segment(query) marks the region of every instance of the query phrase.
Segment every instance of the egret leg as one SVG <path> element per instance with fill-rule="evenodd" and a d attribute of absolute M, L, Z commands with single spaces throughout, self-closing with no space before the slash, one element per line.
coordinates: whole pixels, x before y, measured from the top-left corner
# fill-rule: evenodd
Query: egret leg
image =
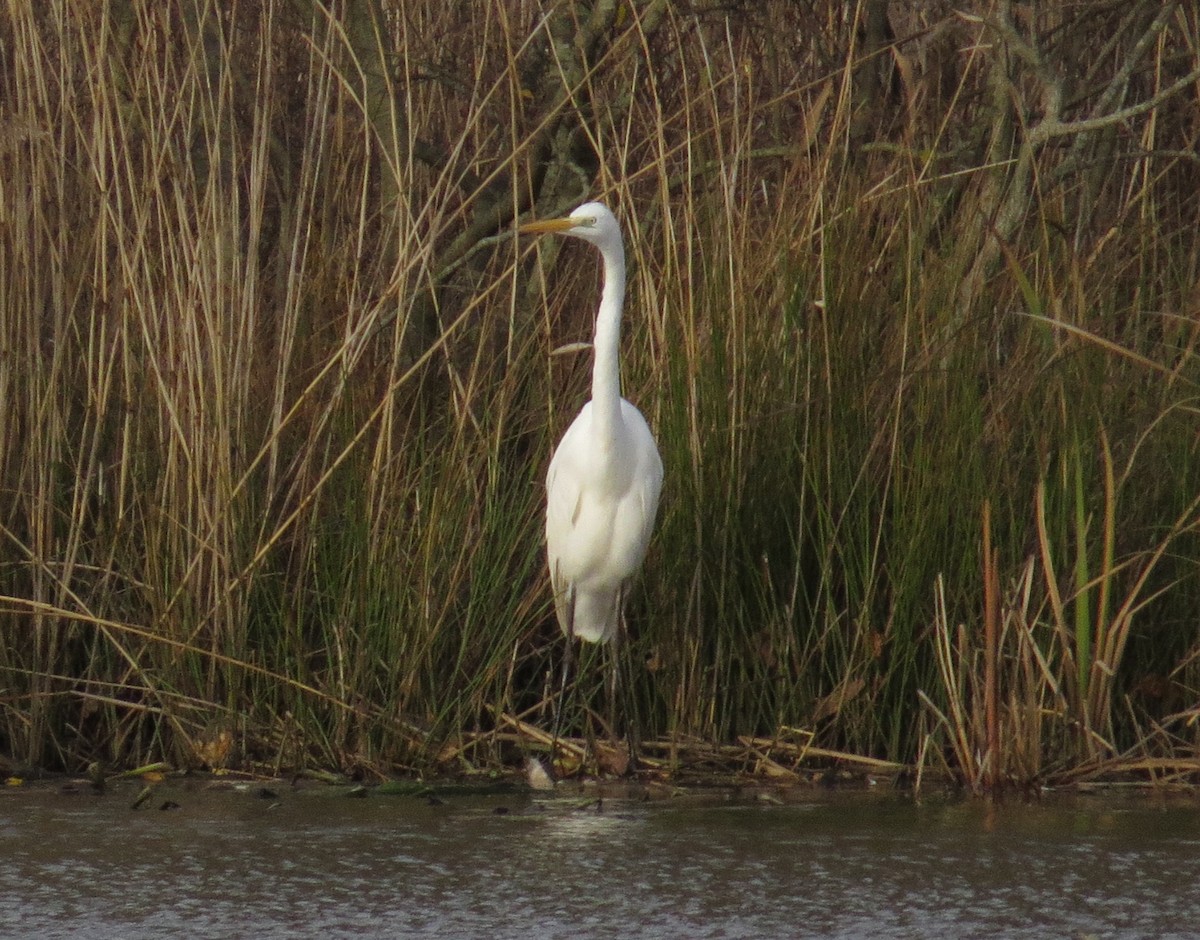
<path fill-rule="evenodd" d="M 622 689 L 620 674 L 620 660 L 624 640 L 619 622 L 618 627 L 614 633 L 610 645 L 611 666 L 610 670 L 608 695 L 609 709 L 609 726 L 614 736 L 618 733 L 619 726 L 618 722 L 624 709 L 624 703 L 617 701 Z M 620 618 L 619 607 L 621 601 L 620 594 L 618 594 L 618 622 Z"/>
<path fill-rule="evenodd" d="M 629 771 L 635 770 L 637 761 L 637 745 L 633 715 L 632 691 L 625 675 L 629 669 L 622 669 L 622 658 L 628 655 L 628 634 L 624 611 L 625 587 L 621 586 L 617 599 L 618 609 L 618 625 L 613 637 L 612 648 L 612 672 L 610 682 L 610 724 L 615 734 L 618 728 L 617 717 L 623 718 L 623 726 L 629 758 Z"/>
<path fill-rule="evenodd" d="M 574 648 L 574 629 L 575 589 L 573 585 L 568 588 L 567 601 L 567 625 L 565 649 L 563 655 L 562 671 L 559 691 L 556 702 L 552 735 L 552 748 L 550 758 L 552 774 L 554 763 L 557 753 L 563 713 L 565 707 L 568 679 Z"/>

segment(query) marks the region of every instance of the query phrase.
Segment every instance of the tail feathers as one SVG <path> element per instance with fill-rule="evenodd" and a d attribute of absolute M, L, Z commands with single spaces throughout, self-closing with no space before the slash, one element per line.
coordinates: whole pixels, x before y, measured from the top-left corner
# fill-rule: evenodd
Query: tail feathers
<path fill-rule="evenodd" d="M 558 606 L 560 624 L 566 634 L 593 643 L 607 643 L 616 633 L 619 621 L 622 592 L 621 586 L 611 589 L 595 591 L 571 590 Z"/>

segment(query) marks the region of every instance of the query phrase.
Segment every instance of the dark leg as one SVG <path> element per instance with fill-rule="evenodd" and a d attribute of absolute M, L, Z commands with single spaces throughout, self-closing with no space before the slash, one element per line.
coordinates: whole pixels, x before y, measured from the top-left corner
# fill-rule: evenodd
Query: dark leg
<path fill-rule="evenodd" d="M 612 638 L 608 652 L 611 664 L 609 680 L 608 699 L 608 717 L 609 727 L 614 737 L 618 734 L 619 724 L 624 708 L 624 703 L 618 701 L 623 688 L 621 677 L 620 661 L 623 643 L 622 631 L 618 622 L 618 628 Z M 621 597 L 618 596 L 618 605 Z"/>
<path fill-rule="evenodd" d="M 568 588 L 567 605 L 567 626 L 565 648 L 563 655 L 562 673 L 560 687 L 556 702 L 552 736 L 552 746 L 550 758 L 551 768 L 551 773 L 554 773 L 554 762 L 557 756 L 558 743 L 562 722 L 562 716 L 565 706 L 568 677 L 573 654 L 575 636 L 573 627 L 574 613 L 574 586 Z"/>
<path fill-rule="evenodd" d="M 625 589 L 623 585 L 618 596 L 618 627 L 614 636 L 612 654 L 613 660 L 610 693 L 610 721 L 615 735 L 618 728 L 617 719 L 621 718 L 628 751 L 629 761 L 628 772 L 636 771 L 637 757 L 637 746 L 632 693 L 628 677 L 629 670 L 622 665 L 622 659 L 628 656 L 628 633 L 624 613 Z"/>

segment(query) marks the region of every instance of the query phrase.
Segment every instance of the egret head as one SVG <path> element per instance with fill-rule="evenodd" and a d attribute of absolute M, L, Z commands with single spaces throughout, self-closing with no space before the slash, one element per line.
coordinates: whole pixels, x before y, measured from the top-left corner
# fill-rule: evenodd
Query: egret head
<path fill-rule="evenodd" d="M 566 217 L 532 222 L 522 226 L 517 230 L 523 234 L 557 233 L 578 237 L 600 248 L 614 244 L 621 245 L 621 235 L 619 225 L 613 213 L 604 205 L 598 202 L 588 202 L 576 208 Z"/>

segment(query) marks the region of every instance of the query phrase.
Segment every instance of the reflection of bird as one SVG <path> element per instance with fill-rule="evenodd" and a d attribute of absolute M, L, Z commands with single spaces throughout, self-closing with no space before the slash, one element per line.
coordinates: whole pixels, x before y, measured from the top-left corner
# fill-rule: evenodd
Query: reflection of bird
<path fill-rule="evenodd" d="M 559 233 L 583 239 L 601 250 L 605 278 L 594 332 L 592 397 L 568 428 L 552 458 L 547 477 L 546 535 L 548 559 L 558 620 L 567 637 L 606 644 L 617 632 L 625 590 L 645 557 L 657 509 L 664 471 L 652 433 L 638 409 L 620 396 L 619 343 L 625 284 L 624 250 L 619 225 L 608 207 L 594 202 L 582 205 L 565 218 L 530 223 L 520 228 L 521 233 Z"/>

